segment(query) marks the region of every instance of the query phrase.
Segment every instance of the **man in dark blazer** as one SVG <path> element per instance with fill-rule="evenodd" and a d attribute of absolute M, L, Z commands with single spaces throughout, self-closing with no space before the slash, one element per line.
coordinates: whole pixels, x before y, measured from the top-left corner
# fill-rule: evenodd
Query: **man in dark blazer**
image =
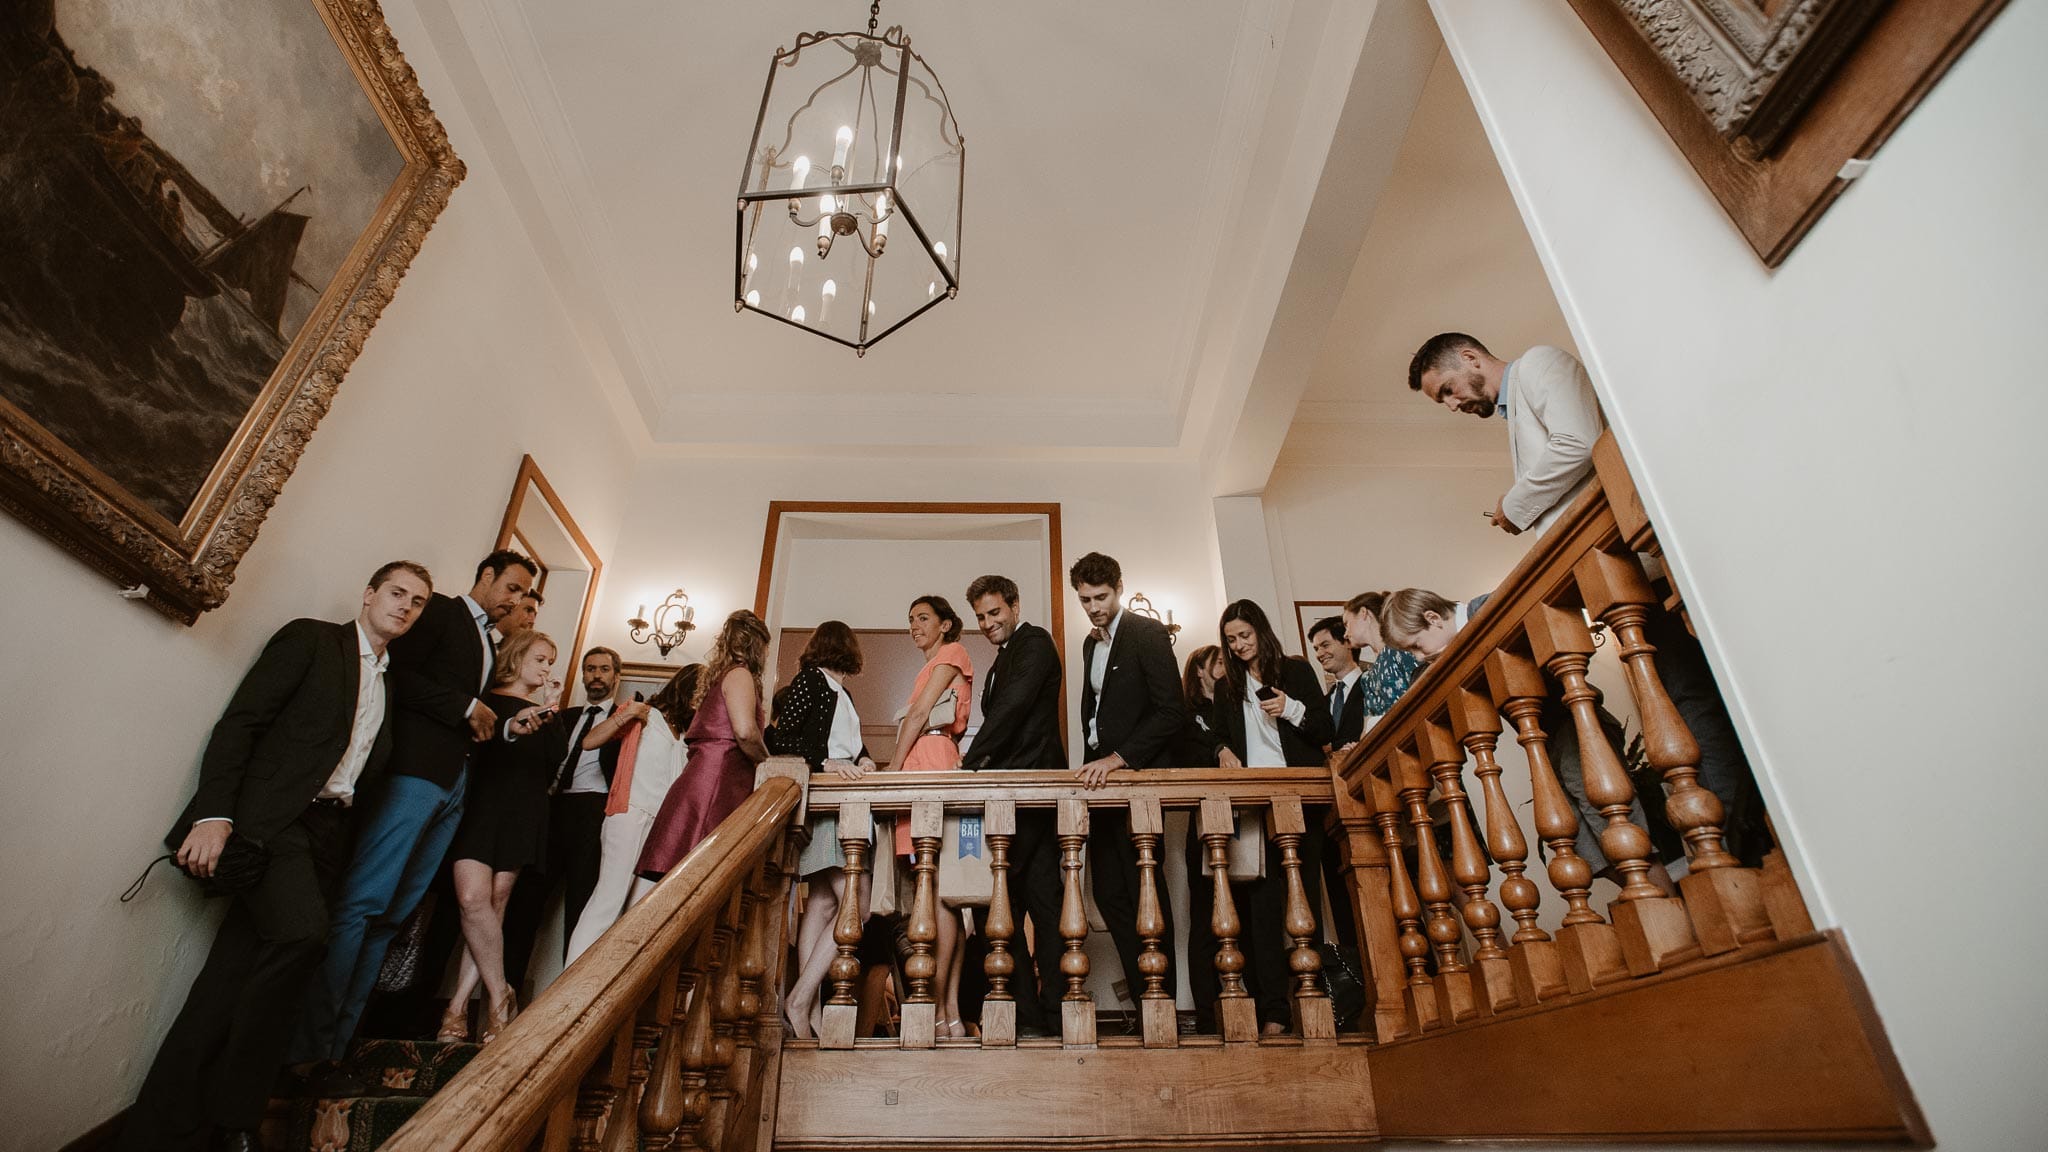
<path fill-rule="evenodd" d="M 335 1097 L 360 1094 L 365 1086 L 340 1073 L 339 1064 L 374 985 L 391 939 L 428 889 L 460 822 L 468 757 L 474 743 L 488 738 L 501 720 L 482 700 L 494 655 L 490 628 L 512 611 L 538 572 L 533 561 L 516 552 L 500 549 L 479 563 L 471 590 L 459 598 L 434 594 L 414 627 L 391 648 L 390 678 L 394 716 L 391 772 L 370 795 L 330 933 L 328 952 L 309 994 L 292 1047 L 293 1060 L 302 1066 L 328 1061 L 325 1074 L 310 1086 L 317 1095 Z"/>
<path fill-rule="evenodd" d="M 1324 708 L 1330 712 L 1335 729 L 1331 745 L 1333 751 L 1349 747 L 1362 737 L 1365 722 L 1364 699 L 1365 693 L 1361 685 L 1363 671 L 1346 639 L 1344 619 L 1334 614 L 1318 620 L 1310 628 L 1308 637 L 1313 657 L 1330 681 Z"/>
<path fill-rule="evenodd" d="M 294 1009 L 327 939 L 328 911 L 349 853 L 353 797 L 383 771 L 393 745 L 385 678 L 387 645 L 410 628 L 432 594 L 427 570 L 402 560 L 383 566 L 371 577 L 355 621 L 294 620 L 275 633 L 236 691 L 206 745 L 196 793 L 165 839 L 182 869 L 199 878 L 212 878 L 231 833 L 267 849 L 270 861 L 254 885 L 236 893 L 204 966 L 160 1048 L 116 1145 L 126 1152 L 192 1146 L 211 1128 L 215 1146 L 253 1152 L 277 1069 L 284 1059 Z"/>
<path fill-rule="evenodd" d="M 966 598 L 985 637 L 997 648 L 997 656 L 983 680 L 982 721 L 963 758 L 962 767 L 972 770 L 1058 770 L 1068 767 L 1060 727 L 1062 663 L 1055 642 L 1045 629 L 1020 619 L 1018 585 L 1006 576 L 984 574 L 970 585 Z M 1021 930 L 1013 936 L 1012 952 L 1027 961 L 1016 966 L 1014 987 L 1019 1035 L 1043 1035 L 1058 1024 L 1064 983 L 1058 968 L 1061 949 L 1056 935 L 1062 895 L 1056 817 L 1048 810 L 1024 810 L 1017 813 L 1017 829 L 1009 853 L 1011 905 L 1031 917 L 1039 947 L 1028 958 Z"/>
<path fill-rule="evenodd" d="M 1075 772 L 1086 788 L 1101 787 L 1111 770 L 1169 767 L 1169 751 L 1187 716 L 1169 631 L 1160 622 L 1122 610 L 1121 566 L 1111 557 L 1091 551 L 1070 568 L 1071 583 L 1093 627 L 1083 647 L 1083 719 L 1087 760 Z M 1136 1002 L 1145 985 L 1137 963 L 1142 949 L 1136 930 L 1138 879 L 1136 850 L 1130 839 L 1127 809 L 1093 809 L 1088 843 L 1095 900 L 1116 945 L 1131 1001 Z M 1176 986 L 1172 965 L 1174 934 L 1170 904 L 1161 893 L 1160 905 L 1165 926 L 1161 944 L 1169 962 L 1164 985 L 1170 990 Z"/>

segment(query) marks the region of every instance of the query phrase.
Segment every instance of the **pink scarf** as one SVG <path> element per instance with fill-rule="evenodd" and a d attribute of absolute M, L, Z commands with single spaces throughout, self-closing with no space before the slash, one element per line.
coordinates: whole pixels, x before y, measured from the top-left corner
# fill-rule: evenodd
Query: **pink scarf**
<path fill-rule="evenodd" d="M 644 727 L 644 721 L 636 720 L 630 724 L 620 740 L 621 747 L 605 809 L 606 816 L 621 814 L 627 811 L 634 768 Z"/>

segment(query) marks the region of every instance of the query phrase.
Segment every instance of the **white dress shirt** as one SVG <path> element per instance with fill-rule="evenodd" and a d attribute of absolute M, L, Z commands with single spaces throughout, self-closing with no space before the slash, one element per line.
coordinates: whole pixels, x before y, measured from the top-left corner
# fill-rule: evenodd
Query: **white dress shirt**
<path fill-rule="evenodd" d="M 1242 762 L 1245 767 L 1286 767 L 1285 753 L 1280 740 L 1277 719 L 1266 714 L 1257 695 L 1263 685 L 1248 669 L 1245 675 L 1246 689 L 1243 703 L 1246 752 Z M 1281 717 L 1298 726 L 1306 716 L 1306 705 L 1301 701 L 1289 698 Z"/>
<path fill-rule="evenodd" d="M 606 793 L 609 789 L 602 768 L 602 749 L 583 750 L 579 743 L 568 753 L 576 757 L 576 764 L 564 793 Z M 607 721 L 617 706 L 617 698 L 610 699 L 588 706 L 585 715 L 577 721 L 576 732 L 587 734 L 589 730 Z"/>
<path fill-rule="evenodd" d="M 821 672 L 837 697 L 827 744 L 826 759 L 856 762 L 864 743 L 861 733 L 859 716 L 853 701 L 837 677 L 829 671 L 821 668 Z"/>
<path fill-rule="evenodd" d="M 384 675 L 389 663 L 388 653 L 378 653 L 359 621 L 355 627 L 358 643 L 360 666 L 357 702 L 349 745 L 340 762 L 318 795 L 324 799 L 339 799 L 352 802 L 355 786 L 366 766 L 385 715 L 385 694 Z"/>
<path fill-rule="evenodd" d="M 1541 535 L 1593 478 L 1592 447 L 1604 429 L 1604 419 L 1587 373 L 1576 357 L 1555 347 L 1535 346 L 1507 366 L 1496 406 L 1509 425 L 1511 460 L 1516 481 L 1502 499 L 1503 513 L 1517 527 Z"/>
<path fill-rule="evenodd" d="M 630 782 L 627 804 L 651 822 L 687 761 L 687 744 L 672 733 L 667 721 L 658 710 L 650 709 L 643 728 Z"/>
<path fill-rule="evenodd" d="M 1331 689 L 1333 695 L 1341 688 L 1341 702 L 1346 705 L 1355 691 L 1364 670 L 1362 666 L 1354 665 L 1353 670 L 1340 679 Z M 1333 709 L 1333 722 L 1341 723 L 1342 704 Z"/>
<path fill-rule="evenodd" d="M 1103 685 L 1109 665 L 1110 654 L 1124 612 L 1120 608 L 1104 631 L 1108 639 L 1097 641 L 1091 656 L 1089 671 L 1089 682 L 1094 695 L 1095 707 L 1088 721 L 1087 741 L 1090 748 L 1100 750 L 1097 720 L 1100 711 Z"/>
<path fill-rule="evenodd" d="M 492 624 L 487 613 L 466 593 L 457 598 L 470 615 L 478 630 L 484 658 L 483 673 L 478 688 L 479 694 L 488 686 L 495 662 L 495 649 L 491 638 Z M 465 717 L 472 714 L 478 702 L 473 699 L 465 711 Z"/>

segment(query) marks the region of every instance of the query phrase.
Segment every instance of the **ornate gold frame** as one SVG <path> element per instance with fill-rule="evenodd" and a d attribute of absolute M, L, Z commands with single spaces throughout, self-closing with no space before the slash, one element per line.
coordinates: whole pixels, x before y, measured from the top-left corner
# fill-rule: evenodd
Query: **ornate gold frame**
<path fill-rule="evenodd" d="M 0 506 L 94 568 L 123 585 L 143 585 L 149 605 L 185 624 L 224 602 L 236 570 L 355 358 L 435 220 L 466 173 L 383 17 L 378 0 L 312 0 L 406 161 L 404 168 L 258 397 L 183 519 L 175 523 L 148 507 L 11 404 L 0 399 Z"/>

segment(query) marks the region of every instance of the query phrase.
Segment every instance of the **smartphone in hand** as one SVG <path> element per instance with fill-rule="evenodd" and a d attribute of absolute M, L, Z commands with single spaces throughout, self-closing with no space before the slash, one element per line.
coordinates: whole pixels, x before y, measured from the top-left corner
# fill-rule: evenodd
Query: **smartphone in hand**
<path fill-rule="evenodd" d="M 1280 694 L 1278 690 L 1271 686 L 1261 686 L 1255 694 L 1258 699 L 1263 701 L 1272 699 Z"/>

